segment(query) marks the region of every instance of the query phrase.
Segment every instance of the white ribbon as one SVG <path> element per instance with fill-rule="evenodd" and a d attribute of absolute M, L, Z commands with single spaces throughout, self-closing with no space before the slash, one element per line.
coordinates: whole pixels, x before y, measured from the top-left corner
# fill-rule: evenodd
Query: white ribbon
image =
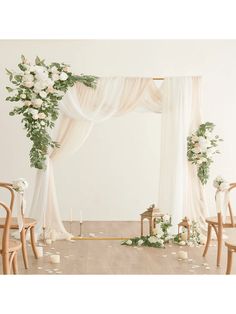
<path fill-rule="evenodd" d="M 219 190 L 217 190 L 215 197 L 217 213 L 221 213 L 222 215 L 222 222 L 225 223 L 226 221 L 227 212 L 229 201 L 229 191 L 227 190 L 223 191 Z M 225 197 L 222 197 L 223 196 Z"/>
<path fill-rule="evenodd" d="M 24 224 L 24 223 L 23 219 L 26 206 L 26 202 L 24 197 L 24 193 L 22 192 L 16 192 L 16 196 L 17 214 L 17 221 L 19 229 L 19 232 L 21 232 L 23 228 Z"/>

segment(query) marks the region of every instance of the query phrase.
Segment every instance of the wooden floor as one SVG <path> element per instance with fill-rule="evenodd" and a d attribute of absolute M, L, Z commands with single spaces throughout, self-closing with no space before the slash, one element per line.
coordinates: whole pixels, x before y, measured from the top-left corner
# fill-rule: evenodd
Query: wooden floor
<path fill-rule="evenodd" d="M 138 248 L 134 247 L 122 246 L 121 241 L 115 240 L 101 240 L 97 241 L 91 240 L 80 241 L 57 241 L 50 245 L 44 247 L 45 256 L 37 260 L 33 257 L 30 246 L 28 248 L 29 261 L 30 269 L 24 270 L 21 253 L 18 258 L 19 270 L 19 274 L 38 274 L 42 275 L 77 274 L 185 274 L 189 275 L 200 274 L 225 274 L 226 260 L 226 248 L 223 249 L 222 263 L 222 267 L 216 267 L 216 242 L 213 241 L 206 258 L 202 258 L 203 246 L 192 248 L 186 247 L 182 247 L 175 245 L 167 245 L 165 249 L 159 249 L 143 247 Z M 85 222 L 83 226 L 83 235 L 94 237 L 94 236 L 105 237 L 109 236 L 116 237 L 130 237 L 139 235 L 140 227 L 139 222 Z M 180 250 L 187 250 L 190 259 L 186 261 L 179 261 L 176 253 Z M 61 254 L 61 264 L 50 264 L 50 254 Z M 73 222 L 72 227 L 72 231 L 75 236 L 79 233 L 79 222 Z M 236 274 L 236 259 L 231 273 Z M 69 232 L 69 224 L 65 223 L 66 226 Z M 0 269 L 2 272 L 2 266 L 0 261 Z"/>

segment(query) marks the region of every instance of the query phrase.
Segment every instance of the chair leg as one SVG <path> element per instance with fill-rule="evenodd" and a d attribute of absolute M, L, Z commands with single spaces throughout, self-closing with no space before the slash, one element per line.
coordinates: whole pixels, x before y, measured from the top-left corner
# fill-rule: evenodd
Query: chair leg
<path fill-rule="evenodd" d="M 15 254 L 13 258 L 12 264 L 13 270 L 13 274 L 18 274 L 18 270 L 17 257 L 17 252 L 15 252 Z"/>
<path fill-rule="evenodd" d="M 226 273 L 227 275 L 231 273 L 232 265 L 232 258 L 233 252 L 229 247 L 228 249 L 227 262 L 227 266 Z"/>
<path fill-rule="evenodd" d="M 203 253 L 203 257 L 205 257 L 207 253 L 211 239 L 211 235 L 212 227 L 209 223 L 208 225 L 207 240 L 205 246 L 205 248 Z"/>
<path fill-rule="evenodd" d="M 30 233 L 31 245 L 35 258 L 37 259 L 39 258 L 37 249 L 36 248 L 35 234 L 35 230 L 34 226 L 30 228 Z"/>
<path fill-rule="evenodd" d="M 3 272 L 4 275 L 9 275 L 10 273 L 10 265 L 9 258 L 9 254 L 7 253 L 8 254 L 3 254 L 2 256 Z"/>
<path fill-rule="evenodd" d="M 222 250 L 222 241 L 223 243 L 222 239 L 223 241 L 222 236 L 222 231 L 221 233 L 218 229 L 217 244 L 217 266 L 221 266 L 220 265 Z"/>
<path fill-rule="evenodd" d="M 25 269 L 28 269 L 28 258 L 27 254 L 26 241 L 26 230 L 27 229 L 23 228 L 20 234 L 22 246 L 22 252 L 24 263 Z"/>

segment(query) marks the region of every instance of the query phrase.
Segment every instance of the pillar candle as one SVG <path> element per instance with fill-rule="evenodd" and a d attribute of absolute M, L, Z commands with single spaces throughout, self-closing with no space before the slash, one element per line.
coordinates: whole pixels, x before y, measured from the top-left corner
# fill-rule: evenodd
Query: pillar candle
<path fill-rule="evenodd" d="M 186 241 L 187 241 L 188 237 L 188 236 L 187 232 L 183 232 L 182 234 L 181 232 L 181 240 Z"/>
<path fill-rule="evenodd" d="M 51 255 L 50 258 L 51 263 L 56 263 L 54 264 L 60 263 L 60 255 Z"/>
<path fill-rule="evenodd" d="M 188 253 L 185 251 L 179 251 L 177 255 L 177 258 L 181 259 L 185 259 L 183 260 L 188 259 Z"/>
<path fill-rule="evenodd" d="M 80 223 L 82 223 L 83 222 L 82 217 L 82 211 L 80 211 Z"/>

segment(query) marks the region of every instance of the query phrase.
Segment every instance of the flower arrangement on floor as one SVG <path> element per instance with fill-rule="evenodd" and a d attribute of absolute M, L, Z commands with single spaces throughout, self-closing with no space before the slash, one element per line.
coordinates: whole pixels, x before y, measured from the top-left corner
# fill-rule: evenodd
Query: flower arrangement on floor
<path fill-rule="evenodd" d="M 150 235 L 138 237 L 133 238 L 126 241 L 122 242 L 122 245 L 135 246 L 145 246 L 159 248 L 163 248 L 165 247 L 165 243 L 168 243 L 172 238 L 172 237 L 169 233 L 169 229 L 172 225 L 171 222 L 171 218 L 168 214 L 156 219 L 156 226 L 157 234 L 155 235 Z"/>
<path fill-rule="evenodd" d="M 186 245 L 191 247 L 196 246 L 203 244 L 203 241 L 201 237 L 201 233 L 200 232 L 198 223 L 194 221 L 191 222 L 190 231 L 190 235 L 189 239 L 184 240 L 181 238 L 181 234 L 177 234 L 177 235 L 173 237 L 173 242 L 182 246 L 184 246 Z M 187 233 L 187 230 L 184 231 Z"/>
<path fill-rule="evenodd" d="M 197 131 L 187 138 L 187 154 L 188 160 L 193 164 L 197 165 L 198 176 L 200 180 L 203 185 L 207 183 L 209 176 L 209 169 L 210 165 L 213 161 L 213 155 L 220 153 L 217 147 L 219 143 L 222 139 L 217 135 L 213 135 L 213 130 L 215 126 L 212 122 L 207 122 L 200 125 Z"/>
<path fill-rule="evenodd" d="M 48 130 L 53 128 L 59 115 L 59 109 L 58 104 L 69 88 L 73 86 L 76 82 L 80 82 L 89 87 L 95 88 L 97 77 L 85 75 L 74 75 L 69 66 L 63 63 L 54 62 L 48 65 L 38 57 L 35 60 L 35 64 L 31 64 L 24 56 L 21 56 L 21 61 L 18 65 L 20 72 L 15 72 L 6 70 L 10 81 L 14 86 L 14 88 L 6 86 L 7 91 L 12 95 L 5 99 L 18 104 L 10 113 L 11 116 L 16 115 L 21 115 L 23 124 L 29 138 L 33 143 L 30 153 L 30 160 L 31 166 L 40 169 L 45 169 L 45 161 L 50 147 L 54 148 L 59 147 L 59 143 L 52 140 Z"/>

